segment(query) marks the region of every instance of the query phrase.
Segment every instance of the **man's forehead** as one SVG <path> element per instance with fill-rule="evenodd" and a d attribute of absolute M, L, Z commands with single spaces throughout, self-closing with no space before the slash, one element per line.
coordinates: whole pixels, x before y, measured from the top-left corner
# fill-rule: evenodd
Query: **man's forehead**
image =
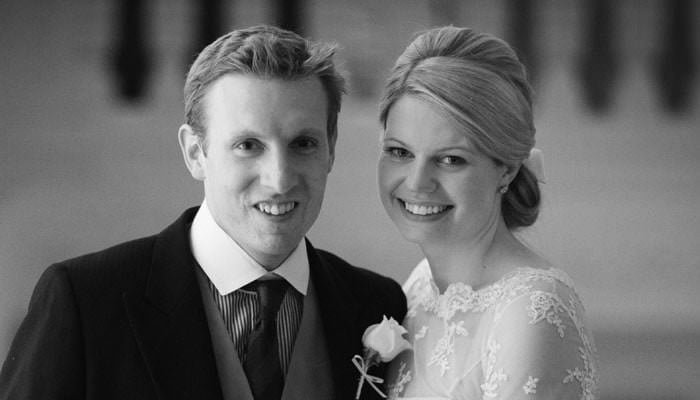
<path fill-rule="evenodd" d="M 236 131 L 236 136 L 247 135 L 243 132 L 263 134 L 267 132 L 282 131 L 288 134 L 304 131 L 308 133 L 319 132 L 326 135 L 328 109 L 326 96 L 318 78 L 310 79 L 289 80 L 278 78 L 269 79 L 245 74 L 230 74 L 221 78 L 211 87 L 204 100 L 204 113 L 207 129 L 225 129 L 229 135 Z"/>
<path fill-rule="evenodd" d="M 324 106 L 327 107 L 328 99 L 320 79 L 316 76 L 304 77 L 296 79 L 290 79 L 275 77 L 266 77 L 253 74 L 233 73 L 228 73 L 211 82 L 203 97 L 203 103 L 206 109 L 216 102 L 224 100 L 233 103 L 246 103 L 254 101 L 270 102 L 280 98 L 292 98 L 301 103 L 312 101 L 322 101 Z"/>

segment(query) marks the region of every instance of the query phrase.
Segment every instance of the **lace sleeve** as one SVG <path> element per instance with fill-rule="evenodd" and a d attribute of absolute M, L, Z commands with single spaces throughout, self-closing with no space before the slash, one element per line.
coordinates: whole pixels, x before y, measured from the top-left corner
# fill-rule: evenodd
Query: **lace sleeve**
<path fill-rule="evenodd" d="M 497 313 L 494 326 L 485 344 L 482 355 L 484 380 L 481 386 L 485 399 L 581 399 L 592 400 L 597 398 L 597 375 L 595 361 L 595 351 L 584 323 L 583 308 L 573 289 L 557 281 L 546 288 L 536 287 L 505 304 Z"/>

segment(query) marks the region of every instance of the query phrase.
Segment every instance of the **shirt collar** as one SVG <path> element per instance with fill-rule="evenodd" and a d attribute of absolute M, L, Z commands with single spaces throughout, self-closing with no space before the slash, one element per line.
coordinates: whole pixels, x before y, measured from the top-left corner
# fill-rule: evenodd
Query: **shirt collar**
<path fill-rule="evenodd" d="M 226 295 L 260 278 L 266 279 L 280 277 L 284 279 L 304 296 L 307 292 L 309 273 L 309 266 L 305 239 L 300 243 L 283 263 L 273 271 L 269 272 L 251 257 L 215 222 L 207 205 L 205 199 L 193 220 L 190 232 L 190 241 L 194 257 L 221 295 Z"/>

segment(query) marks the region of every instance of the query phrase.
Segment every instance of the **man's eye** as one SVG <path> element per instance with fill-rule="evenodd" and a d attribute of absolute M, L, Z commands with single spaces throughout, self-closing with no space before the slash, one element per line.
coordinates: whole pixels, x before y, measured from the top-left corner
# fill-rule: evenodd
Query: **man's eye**
<path fill-rule="evenodd" d="M 411 153 L 407 150 L 403 148 L 399 147 L 385 147 L 382 151 L 390 157 L 396 159 L 404 159 L 409 158 L 411 157 Z"/>
<path fill-rule="evenodd" d="M 246 153 L 258 151 L 262 149 L 262 144 L 256 140 L 245 140 L 238 143 L 234 145 L 234 150 L 241 152 L 246 152 Z"/>
<path fill-rule="evenodd" d="M 319 146 L 318 142 L 315 138 L 305 137 L 303 138 L 298 138 L 292 143 L 292 147 L 297 150 L 303 153 L 308 153 L 312 152 Z"/>

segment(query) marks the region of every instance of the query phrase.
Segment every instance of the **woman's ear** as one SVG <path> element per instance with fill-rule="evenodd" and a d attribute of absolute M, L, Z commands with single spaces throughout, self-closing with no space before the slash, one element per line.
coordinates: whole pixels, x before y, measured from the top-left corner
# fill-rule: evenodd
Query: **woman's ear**
<path fill-rule="evenodd" d="M 514 179 L 522 165 L 523 164 L 519 163 L 514 165 L 505 164 L 503 165 L 504 169 L 501 179 L 499 187 L 507 187 Z"/>
<path fill-rule="evenodd" d="M 185 163 L 193 178 L 200 181 L 204 180 L 206 175 L 205 172 L 204 160 L 205 156 L 201 136 L 197 135 L 191 126 L 187 124 L 180 125 L 178 132 L 178 139 L 179 143 Z"/>

